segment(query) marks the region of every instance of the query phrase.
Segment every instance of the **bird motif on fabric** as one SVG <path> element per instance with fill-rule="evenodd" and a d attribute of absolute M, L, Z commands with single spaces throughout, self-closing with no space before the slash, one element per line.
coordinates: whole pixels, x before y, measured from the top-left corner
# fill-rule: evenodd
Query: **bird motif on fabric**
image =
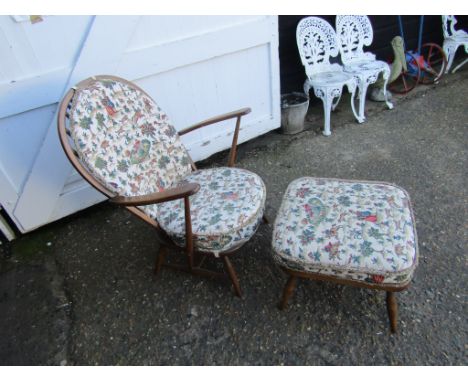
<path fill-rule="evenodd" d="M 339 251 L 340 242 L 333 243 L 329 242 L 324 248 L 327 253 L 329 254 L 329 258 L 332 259 L 336 259 L 340 260 Z"/>
<path fill-rule="evenodd" d="M 400 257 L 404 256 L 405 252 L 404 254 L 405 247 L 399 244 L 395 245 L 395 254 L 399 257 Z"/>
<path fill-rule="evenodd" d="M 302 188 L 298 188 L 296 192 L 296 197 L 303 198 L 305 198 L 309 193 L 310 195 L 310 188 L 306 187 L 300 187 Z"/>
<path fill-rule="evenodd" d="M 137 194 L 139 190 L 139 189 L 138 185 L 133 183 L 129 183 L 129 185 L 131 189 L 131 191 L 133 194 Z"/>
<path fill-rule="evenodd" d="M 145 98 L 143 98 L 143 101 L 145 106 L 145 110 L 148 112 L 152 112 L 153 106 L 149 99 Z"/>
<path fill-rule="evenodd" d="M 325 233 L 328 239 L 333 237 L 338 238 L 338 231 L 343 227 L 341 226 L 332 226 L 331 228 L 326 230 Z"/>
<path fill-rule="evenodd" d="M 377 215 L 373 214 L 369 211 L 357 211 L 357 215 L 358 219 L 374 223 L 377 222 Z"/>
<path fill-rule="evenodd" d="M 140 110 L 137 110 L 132 118 L 132 123 L 135 124 L 138 122 L 138 121 L 143 115 Z"/>
<path fill-rule="evenodd" d="M 112 117 L 117 113 L 117 112 L 115 108 L 115 104 L 106 96 L 101 101 L 101 102 L 109 115 Z"/>
<path fill-rule="evenodd" d="M 388 197 L 387 196 L 387 201 L 390 206 L 394 208 L 401 208 L 401 207 L 396 201 L 394 196 L 393 195 Z"/>
<path fill-rule="evenodd" d="M 341 213 L 340 214 L 338 220 L 338 222 L 340 222 L 344 221 L 347 215 L 347 214 L 343 212 Z"/>
<path fill-rule="evenodd" d="M 256 185 L 256 182 L 255 178 L 251 177 L 248 177 L 246 180 L 246 181 L 249 185 L 254 186 Z"/>
<path fill-rule="evenodd" d="M 306 222 L 313 225 L 317 225 L 321 223 L 325 218 L 327 214 L 327 208 L 320 199 L 316 198 L 310 198 L 307 203 L 303 206 L 306 213 Z"/>
<path fill-rule="evenodd" d="M 109 183 L 114 189 L 118 189 L 119 188 L 119 184 L 118 184 L 114 182 L 109 182 Z"/>
<path fill-rule="evenodd" d="M 225 200 L 237 200 L 239 197 L 238 193 L 232 191 L 222 192 L 222 198 Z"/>
<path fill-rule="evenodd" d="M 101 142 L 100 147 L 105 150 L 110 146 L 110 142 L 107 140 L 105 140 Z"/>
<path fill-rule="evenodd" d="M 148 140 L 146 139 L 142 140 L 142 141 L 138 140 L 134 143 L 133 147 L 130 153 L 130 162 L 133 164 L 137 164 L 141 163 L 148 157 L 150 148 L 152 143 Z"/>

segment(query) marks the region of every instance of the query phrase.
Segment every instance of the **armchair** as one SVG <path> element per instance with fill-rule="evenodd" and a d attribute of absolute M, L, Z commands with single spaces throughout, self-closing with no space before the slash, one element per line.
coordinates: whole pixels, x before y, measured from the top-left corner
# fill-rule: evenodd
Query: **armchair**
<path fill-rule="evenodd" d="M 262 220 L 266 195 L 265 185 L 260 177 L 252 172 L 234 167 L 241 117 L 249 113 L 250 109 L 246 108 L 206 120 L 185 129 L 178 133 L 165 114 L 146 92 L 134 84 L 119 77 L 105 75 L 92 77 L 81 82 L 67 92 L 60 106 L 58 117 L 58 131 L 61 144 L 69 160 L 79 174 L 95 188 L 109 198 L 110 202 L 125 208 L 152 226 L 161 244 L 155 267 L 156 275 L 163 265 L 203 276 L 216 277 L 225 275 L 202 267 L 206 256 L 221 257 L 237 296 L 242 296 L 237 275 L 229 257 L 253 236 Z M 198 170 L 181 141 L 179 137 L 202 127 L 229 119 L 237 119 L 227 167 Z M 165 259 L 169 250 L 184 249 L 188 264 L 166 264 Z"/>

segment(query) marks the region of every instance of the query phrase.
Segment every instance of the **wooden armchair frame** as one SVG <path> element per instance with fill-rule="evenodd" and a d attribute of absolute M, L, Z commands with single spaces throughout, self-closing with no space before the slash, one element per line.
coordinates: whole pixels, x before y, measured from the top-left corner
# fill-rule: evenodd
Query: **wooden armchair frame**
<path fill-rule="evenodd" d="M 234 288 L 235 294 L 241 298 L 241 291 L 237 275 L 228 256 L 239 250 L 243 243 L 217 255 L 211 252 L 195 251 L 190 210 L 190 201 L 189 197 L 199 191 L 200 185 L 196 183 L 190 183 L 162 191 L 146 195 L 136 196 L 125 196 L 117 195 L 102 184 L 91 174 L 81 162 L 77 152 L 72 146 L 73 142 L 69 128 L 69 114 L 75 93 L 78 88 L 87 86 L 91 80 L 103 78 L 112 79 L 125 83 L 139 90 L 148 97 L 152 99 L 145 91 L 133 83 L 118 77 L 106 75 L 93 77 L 79 83 L 66 93 L 60 105 L 57 120 L 59 138 L 66 155 L 77 172 L 92 186 L 107 197 L 110 202 L 123 207 L 150 225 L 156 230 L 158 239 L 161 244 L 154 271 L 157 276 L 162 266 L 168 267 L 207 277 L 226 277 L 224 273 L 216 272 L 201 267 L 207 256 L 211 255 L 222 258 L 225 268 Z M 180 249 L 159 225 L 157 221 L 149 217 L 136 207 L 184 198 L 186 238 L 185 252 L 187 257 L 187 265 L 165 263 L 165 259 L 169 249 Z M 237 145 L 240 128 L 241 117 L 251 112 L 251 108 L 245 108 L 208 119 L 184 129 L 177 133 L 181 136 L 203 127 L 230 119 L 237 119 L 228 161 L 228 167 L 234 167 L 237 153 Z M 192 170 L 198 170 L 195 164 L 190 157 Z M 264 215 L 263 222 L 268 222 Z"/>

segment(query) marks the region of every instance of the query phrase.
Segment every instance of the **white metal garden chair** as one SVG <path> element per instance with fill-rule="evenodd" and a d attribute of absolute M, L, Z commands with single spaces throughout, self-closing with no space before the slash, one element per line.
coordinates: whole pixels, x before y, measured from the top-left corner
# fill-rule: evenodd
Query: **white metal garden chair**
<path fill-rule="evenodd" d="M 336 33 L 337 33 L 342 62 L 344 66 L 344 71 L 353 75 L 357 80 L 357 85 L 359 89 L 359 122 L 365 121 L 365 104 L 367 89 L 369 85 L 376 82 L 381 72 L 385 82 L 383 88 L 385 101 L 389 109 L 393 109 L 393 104 L 389 101 L 386 89 L 388 79 L 390 75 L 390 68 L 387 63 L 376 59 L 375 55 L 369 52 L 364 52 L 362 47 L 371 45 L 373 38 L 373 30 L 368 16 L 342 15 L 336 16 Z"/>
<path fill-rule="evenodd" d="M 445 72 L 448 73 L 453 63 L 454 58 L 457 50 L 459 46 L 464 46 L 466 54 L 468 51 L 468 33 L 463 30 L 455 30 L 455 25 L 457 22 L 456 17 L 452 15 L 442 15 L 442 23 L 444 39 L 443 48 L 445 54 L 447 58 L 448 63 Z M 454 68 L 452 74 L 468 61 L 468 58 Z"/>
<path fill-rule="evenodd" d="M 356 88 L 356 81 L 352 75 L 344 72 L 342 66 L 336 63 L 330 63 L 330 57 L 337 57 L 338 51 L 336 34 L 331 25 L 323 19 L 315 17 L 308 17 L 301 20 L 298 25 L 296 31 L 296 38 L 301 60 L 306 72 L 307 78 L 304 84 L 304 91 L 308 96 L 311 86 L 314 90 L 314 95 L 322 100 L 324 109 L 324 129 L 323 134 L 327 136 L 331 134 L 330 125 L 330 118 L 331 110 L 335 109 L 341 97 L 343 87 L 346 85 L 349 91 L 352 95 L 351 100 L 351 105 L 354 115 L 358 121 L 360 121 L 354 106 L 354 96 Z"/>

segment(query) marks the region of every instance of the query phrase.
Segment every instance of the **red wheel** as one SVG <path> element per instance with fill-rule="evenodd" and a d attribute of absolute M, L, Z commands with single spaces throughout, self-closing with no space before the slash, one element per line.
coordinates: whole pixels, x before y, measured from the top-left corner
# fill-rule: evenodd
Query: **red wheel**
<path fill-rule="evenodd" d="M 406 63 L 407 67 L 406 71 L 402 70 L 401 74 L 393 82 L 388 85 L 388 89 L 392 92 L 398 94 L 405 94 L 412 90 L 418 83 L 420 78 L 420 69 L 417 60 L 413 54 L 407 51 L 405 54 L 407 61 Z"/>
<path fill-rule="evenodd" d="M 421 74 L 420 78 L 420 82 L 424 84 L 428 84 L 437 83 L 443 75 L 447 66 L 447 60 L 445 54 L 443 50 L 439 45 L 432 43 L 425 43 L 421 48 L 420 54 L 425 61 L 421 60 L 420 65 Z"/>

